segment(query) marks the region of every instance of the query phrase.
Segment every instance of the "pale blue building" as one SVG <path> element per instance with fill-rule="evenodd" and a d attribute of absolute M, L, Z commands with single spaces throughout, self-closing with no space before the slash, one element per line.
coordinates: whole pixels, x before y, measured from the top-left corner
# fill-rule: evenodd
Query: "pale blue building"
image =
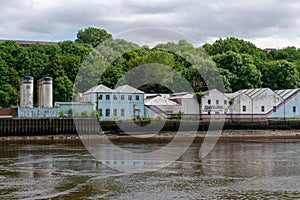
<path fill-rule="evenodd" d="M 282 90 L 276 90 L 275 93 L 276 93 L 283 98 L 283 100 L 278 106 L 274 107 L 272 111 L 270 111 L 270 113 L 268 117 L 270 119 L 291 119 L 300 118 L 300 89 L 286 89 Z"/>
<path fill-rule="evenodd" d="M 113 90 L 101 84 L 102 85 L 95 86 L 84 93 L 82 97 L 82 102 L 89 102 L 93 104 L 93 110 L 97 110 L 100 115 L 100 120 L 123 120 L 135 118 L 144 116 L 144 92 L 141 91 L 128 85 L 124 85 L 120 86 Z"/>
<path fill-rule="evenodd" d="M 118 87 L 113 91 L 116 91 L 118 95 L 116 101 L 114 101 L 113 110 L 114 116 L 118 116 L 119 119 L 127 119 L 144 117 L 144 92 L 132 87 L 128 85 L 123 85 Z"/>

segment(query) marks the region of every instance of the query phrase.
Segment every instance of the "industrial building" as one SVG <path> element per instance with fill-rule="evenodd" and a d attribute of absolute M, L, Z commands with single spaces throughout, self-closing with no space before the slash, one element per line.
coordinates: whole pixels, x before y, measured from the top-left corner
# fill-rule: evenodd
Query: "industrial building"
<path fill-rule="evenodd" d="M 291 119 L 300 118 L 300 89 L 292 89 L 278 90 L 274 91 L 269 88 L 247 89 L 240 90 L 234 93 L 223 93 L 216 89 L 203 92 L 200 104 L 192 93 L 185 92 L 170 94 L 146 94 L 142 91 L 128 85 L 123 85 L 113 89 L 109 88 L 104 85 L 98 85 L 91 88 L 82 94 L 77 102 L 55 102 L 55 108 L 53 108 L 53 83 L 52 78 L 46 77 L 38 80 L 38 108 L 33 108 L 33 90 L 34 78 L 30 76 L 25 76 L 20 81 L 20 106 L 17 113 L 18 117 L 32 118 L 33 117 L 89 117 L 98 116 L 100 120 L 125 120 L 144 117 L 151 118 L 171 118 L 175 115 L 181 114 L 183 118 L 204 119 L 218 118 L 231 119 Z"/>

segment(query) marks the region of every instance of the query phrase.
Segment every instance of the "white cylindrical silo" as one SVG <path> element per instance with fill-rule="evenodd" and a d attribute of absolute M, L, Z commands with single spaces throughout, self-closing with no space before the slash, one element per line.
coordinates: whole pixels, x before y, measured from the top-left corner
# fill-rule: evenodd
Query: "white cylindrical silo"
<path fill-rule="evenodd" d="M 53 79 L 50 77 L 46 77 L 42 79 L 42 91 L 43 107 L 46 108 L 52 108 L 53 106 Z"/>
<path fill-rule="evenodd" d="M 29 76 L 24 76 L 26 77 L 21 78 L 20 83 L 20 107 L 27 107 L 32 108 L 33 106 L 33 81 L 34 81 L 33 77 Z"/>

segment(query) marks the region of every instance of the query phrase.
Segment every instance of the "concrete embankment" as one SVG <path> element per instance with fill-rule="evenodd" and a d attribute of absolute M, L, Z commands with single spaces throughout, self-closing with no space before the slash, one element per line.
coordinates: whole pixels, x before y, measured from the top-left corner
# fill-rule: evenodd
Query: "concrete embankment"
<path fill-rule="evenodd" d="M 113 121 L 103 121 L 99 122 L 95 119 L 69 119 L 65 118 L 63 119 L 55 118 L 29 119 L 11 118 L 13 119 L 0 119 L 0 137 L 11 136 L 38 136 L 61 135 L 94 134 L 101 134 L 109 132 L 111 133 L 134 132 L 159 132 L 196 131 L 203 131 L 219 129 L 228 130 L 300 130 L 300 119 L 294 120 L 275 120 L 239 121 L 226 121 L 223 123 L 217 120 L 211 122 L 207 121 L 181 121 L 177 120 L 157 121 L 121 121 L 117 122 Z"/>

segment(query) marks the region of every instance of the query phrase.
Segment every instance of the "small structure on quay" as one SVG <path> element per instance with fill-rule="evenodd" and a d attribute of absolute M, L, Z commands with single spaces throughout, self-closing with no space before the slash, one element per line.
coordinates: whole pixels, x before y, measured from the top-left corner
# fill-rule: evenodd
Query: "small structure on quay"
<path fill-rule="evenodd" d="M 30 76 L 26 76 L 22 78 L 21 77 L 20 84 L 20 107 L 23 108 L 33 108 L 33 98 L 34 78 Z"/>
<path fill-rule="evenodd" d="M 39 108 L 52 108 L 53 106 L 53 81 L 51 77 L 44 77 L 46 78 L 39 79 L 38 82 L 38 102 Z"/>

